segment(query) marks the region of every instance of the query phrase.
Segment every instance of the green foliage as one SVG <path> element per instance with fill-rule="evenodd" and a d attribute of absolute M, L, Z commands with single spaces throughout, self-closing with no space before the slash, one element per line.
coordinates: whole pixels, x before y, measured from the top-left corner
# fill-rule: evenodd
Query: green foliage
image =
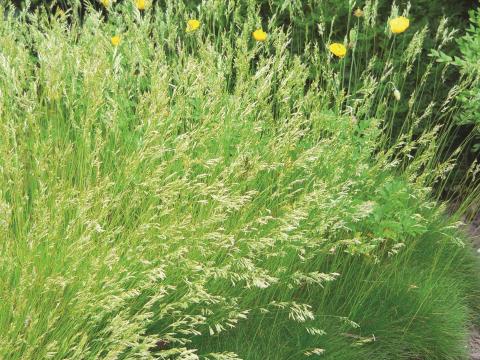
<path fill-rule="evenodd" d="M 470 26 L 467 30 L 467 34 L 458 40 L 459 49 L 461 55 L 455 58 L 453 63 L 461 69 L 462 73 L 469 81 L 469 86 L 460 93 L 458 97 L 463 106 L 462 111 L 459 115 L 458 118 L 461 123 L 472 123 L 480 128 L 480 39 L 480 10 L 470 11 Z"/>
<path fill-rule="evenodd" d="M 462 87 L 455 91 L 456 99 L 461 103 L 461 108 L 456 117 L 457 122 L 461 125 L 473 125 L 480 130 L 480 33 L 480 9 L 470 11 L 470 25 L 467 29 L 466 34 L 457 40 L 459 50 L 459 54 L 452 56 L 448 55 L 442 51 L 432 51 L 432 56 L 436 58 L 439 63 L 443 63 L 455 66 L 459 69 L 462 76 L 465 79 Z M 475 152 L 480 149 L 480 144 L 477 137 L 472 149 Z"/>
<path fill-rule="evenodd" d="M 456 64 L 462 67 L 464 71 L 474 74 L 480 73 L 480 63 L 479 59 L 480 47 L 480 9 L 470 11 L 470 26 L 467 30 L 467 34 L 458 40 L 458 44 L 461 52 L 461 57 L 456 59 L 457 60 Z"/>

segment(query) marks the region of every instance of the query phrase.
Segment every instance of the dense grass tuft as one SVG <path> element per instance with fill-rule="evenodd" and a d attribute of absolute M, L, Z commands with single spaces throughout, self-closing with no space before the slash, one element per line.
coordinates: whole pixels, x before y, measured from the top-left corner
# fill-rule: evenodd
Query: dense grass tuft
<path fill-rule="evenodd" d="M 433 199 L 431 185 L 446 177 L 452 158 L 443 162 L 433 156 L 442 142 L 441 131 L 433 126 L 418 134 L 414 112 L 397 138 L 391 134 L 387 116 L 379 110 L 396 102 L 390 93 L 363 91 L 364 100 L 356 99 L 355 116 L 341 87 L 341 67 L 322 49 L 308 49 L 304 57 L 290 55 L 287 33 L 272 28 L 267 42 L 256 43 L 250 38 L 258 15 L 254 6 L 227 31 L 206 20 L 198 31 L 185 34 L 187 15 L 180 0 L 166 9 L 141 12 L 126 3 L 111 11 L 107 20 L 97 12 L 87 13 L 82 27 L 73 14 L 0 16 L 0 225 L 2 235 L 0 265 L 0 359 L 297 359 L 321 355 L 327 359 L 465 359 L 468 331 L 478 299 L 477 264 L 454 219 L 446 216 L 444 206 Z M 118 47 L 111 44 L 112 35 L 122 36 Z M 216 12 L 205 6 L 205 19 Z"/>

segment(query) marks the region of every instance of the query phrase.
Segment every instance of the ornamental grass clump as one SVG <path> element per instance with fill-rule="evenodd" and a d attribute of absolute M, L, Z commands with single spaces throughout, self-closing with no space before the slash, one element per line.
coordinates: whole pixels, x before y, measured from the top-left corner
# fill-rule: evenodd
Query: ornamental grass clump
<path fill-rule="evenodd" d="M 210 2 L 202 3 L 203 14 L 190 14 L 181 0 L 174 0 L 161 9 L 153 6 L 142 14 L 130 3 L 117 3 L 107 16 L 90 10 L 81 18 L 47 18 L 47 14 L 21 12 L 17 18 L 2 8 L 0 27 L 0 222 L 2 255 L 0 259 L 0 359 L 302 359 L 321 355 L 327 359 L 451 359 L 466 356 L 467 333 L 478 298 L 477 265 L 454 217 L 445 217 L 445 207 L 432 196 L 432 185 L 443 182 L 454 159 L 435 157 L 444 131 L 436 125 L 419 132 L 415 115 L 397 137 L 389 136 L 389 115 L 384 109 L 399 102 L 391 97 L 392 79 L 389 73 L 380 78 L 369 68 L 362 69 L 362 87 L 346 94 L 345 61 L 332 61 L 324 47 L 309 47 L 302 56 L 291 55 L 288 32 L 268 26 L 268 43 L 253 45 L 252 34 L 260 23 L 258 10 L 252 7 L 244 17 L 232 16 L 233 24 L 213 22 L 219 10 Z M 202 18 L 202 29 L 193 37 L 185 32 L 185 19 Z M 116 47 L 111 36 L 119 32 L 126 43 Z M 404 65 L 407 69 L 415 50 L 407 50 Z M 412 114 L 418 112 L 412 99 Z"/>

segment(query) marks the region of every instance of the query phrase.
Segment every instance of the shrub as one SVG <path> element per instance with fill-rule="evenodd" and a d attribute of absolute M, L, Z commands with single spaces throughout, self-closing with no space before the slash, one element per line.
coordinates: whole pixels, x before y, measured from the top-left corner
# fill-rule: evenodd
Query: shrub
<path fill-rule="evenodd" d="M 461 70 L 463 76 L 468 80 L 468 87 L 462 91 L 458 99 L 462 104 L 462 112 L 459 113 L 457 118 L 460 124 L 473 124 L 476 126 L 480 126 L 480 119 L 478 115 L 480 112 L 479 98 L 480 94 L 480 10 L 470 11 L 470 18 L 471 24 L 464 36 L 457 40 L 460 52 L 460 56 L 451 57 L 443 53 L 434 53 L 439 62 L 446 62 L 458 66 Z"/>
<path fill-rule="evenodd" d="M 463 168 L 457 172 L 457 178 L 463 177 L 463 174 L 475 172 L 476 158 L 480 149 L 479 137 L 480 113 L 479 97 L 480 91 L 480 58 L 479 54 L 480 46 L 480 13 L 478 9 L 470 11 L 470 26 L 467 30 L 467 33 L 456 41 L 460 52 L 453 55 L 447 52 L 432 50 L 431 54 L 440 64 L 447 64 L 459 70 L 462 80 L 461 84 L 453 87 L 450 92 L 449 96 L 459 102 L 458 109 L 455 114 L 456 130 L 449 140 L 456 145 L 461 144 L 467 144 L 465 147 L 469 153 L 466 161 L 462 164 Z M 468 196 L 468 193 L 463 192 L 461 196 Z M 476 209 L 472 209 L 474 214 Z"/>

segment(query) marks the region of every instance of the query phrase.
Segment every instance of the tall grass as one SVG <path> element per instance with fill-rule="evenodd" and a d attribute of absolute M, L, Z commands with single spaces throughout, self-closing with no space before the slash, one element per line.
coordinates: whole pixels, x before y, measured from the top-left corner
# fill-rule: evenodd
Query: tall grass
<path fill-rule="evenodd" d="M 0 223 L 2 235 L 0 265 L 0 359 L 296 359 L 319 356 L 331 359 L 464 359 L 469 329 L 478 297 L 477 265 L 454 217 L 445 217 L 445 207 L 432 194 L 432 186 L 445 180 L 453 160 L 436 157 L 444 139 L 435 112 L 415 108 L 422 82 L 408 102 L 411 110 L 403 128 L 394 132 L 391 125 L 397 102 L 390 91 L 392 82 L 399 90 L 417 54 L 415 42 L 406 45 L 405 59 L 398 66 L 387 57 L 371 60 L 361 53 L 338 62 L 324 48 L 308 47 L 303 57 L 290 54 L 288 32 L 268 25 L 251 1 L 240 13 L 235 2 L 203 1 L 197 13 L 189 13 L 181 0 L 141 12 L 128 2 L 110 8 L 107 16 L 91 10 L 81 24 L 76 12 L 54 15 L 22 12 L 16 17 L 4 7 L 0 19 Z M 266 43 L 254 43 L 250 33 L 263 24 L 269 35 Z M 186 19 L 199 18 L 203 24 L 197 32 L 185 34 Z M 446 129 L 455 105 L 452 100 L 441 114 Z M 118 48 L 111 44 L 112 35 L 122 36 Z M 375 21 L 372 9 L 365 21 Z M 385 65 L 378 72 L 375 61 Z M 398 41 L 387 37 L 391 47 Z"/>

